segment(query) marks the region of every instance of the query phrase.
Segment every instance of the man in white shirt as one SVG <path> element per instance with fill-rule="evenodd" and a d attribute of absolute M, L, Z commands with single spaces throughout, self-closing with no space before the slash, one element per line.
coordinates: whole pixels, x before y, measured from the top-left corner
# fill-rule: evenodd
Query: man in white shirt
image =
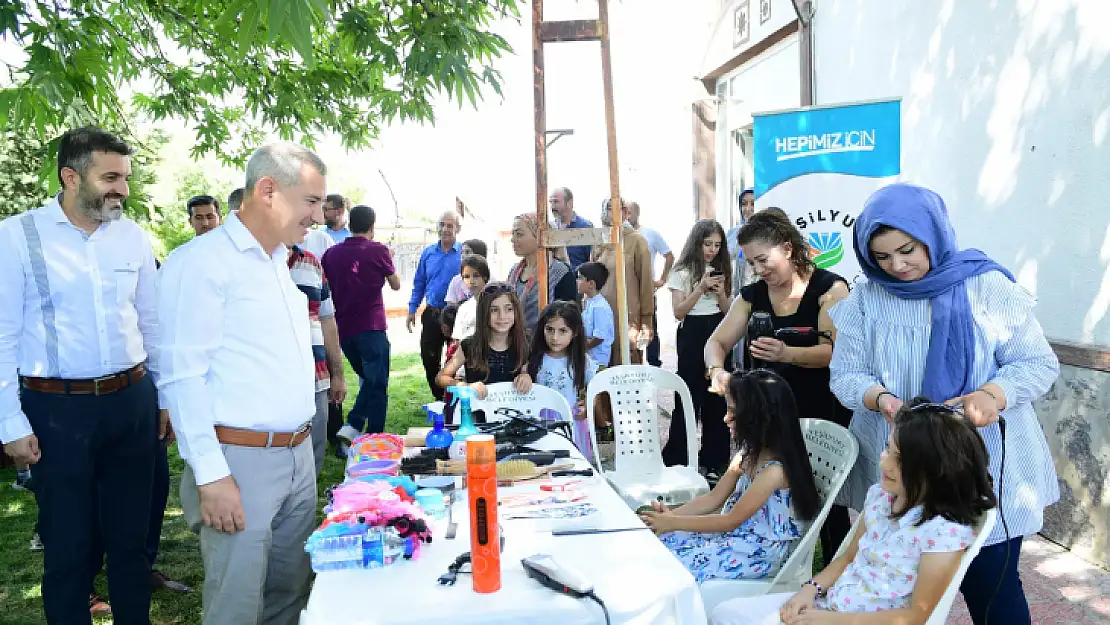
<path fill-rule="evenodd" d="M 220 204 L 219 200 L 209 195 L 199 195 L 188 199 L 187 206 L 190 226 L 194 229 L 195 236 L 200 236 L 215 229 L 222 223 L 222 216 L 220 212 Z"/>
<path fill-rule="evenodd" d="M 662 235 L 654 229 L 640 226 L 640 207 L 637 202 L 630 202 L 629 207 L 629 220 L 632 226 L 647 240 L 651 257 L 653 273 L 655 273 L 657 267 L 656 262 L 657 255 L 663 257 L 665 261 L 661 276 L 654 280 L 654 287 L 656 291 L 665 285 L 675 260 L 674 255 Z M 649 364 L 661 368 L 660 342 L 658 334 L 657 305 L 655 305 L 655 315 L 653 315 L 652 339 L 647 348 L 646 356 Z"/>
<path fill-rule="evenodd" d="M 144 548 L 149 519 L 156 447 L 168 434 L 158 408 L 155 386 L 158 375 L 155 262 L 148 234 L 122 214 L 131 170 L 129 146 L 117 137 L 94 127 L 65 132 L 58 149 L 58 175 L 63 191 L 44 207 L 0 221 L 0 411 L 0 439 L 17 462 L 35 463 L 34 487 L 39 507 L 39 532 L 45 548 L 42 595 L 48 623 L 90 623 L 89 594 L 101 540 L 109 562 L 108 574 L 116 623 L 150 623 L 151 564 Z"/>
<path fill-rule="evenodd" d="M 175 250 L 161 270 L 158 295 L 162 376 L 159 392 L 178 433 L 179 449 L 187 464 L 180 487 L 185 517 L 198 522 L 205 570 L 204 625 L 294 624 L 307 599 L 311 571 L 304 544 L 315 524 L 316 503 L 315 463 L 310 435 L 315 406 L 316 383 L 307 298 L 292 281 L 287 263 L 289 247 L 304 240 L 310 226 L 323 221 L 326 167 L 316 154 L 294 143 L 274 143 L 258 149 L 247 162 L 244 204 L 218 229 Z M 218 265 L 222 271 L 195 271 L 199 265 Z M 216 311 L 212 314 L 195 315 L 197 310 Z"/>

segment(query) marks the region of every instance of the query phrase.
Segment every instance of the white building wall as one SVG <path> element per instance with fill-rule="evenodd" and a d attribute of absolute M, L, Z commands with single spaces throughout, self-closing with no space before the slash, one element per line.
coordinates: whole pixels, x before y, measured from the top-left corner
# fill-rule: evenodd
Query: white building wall
<path fill-rule="evenodd" d="M 819 2 L 814 23 L 816 103 L 824 104 L 894 96 L 903 98 L 903 178 L 932 187 L 945 197 L 962 246 L 981 248 L 1020 277 L 1020 282 L 1039 297 L 1038 316 L 1049 338 L 1110 346 L 1110 136 L 1110 36 L 1104 28 L 1110 19 L 1110 3 L 1105 0 L 1013 0 L 1006 2 L 970 2 L 950 0 L 826 0 Z"/>
<path fill-rule="evenodd" d="M 1016 274 L 1020 283 L 1039 297 L 1037 316 L 1049 338 L 1097 346 L 1110 346 L 1110 76 L 1110 3 L 1106 0 L 1013 0 L 998 2 L 939 0 L 821 0 L 813 23 L 817 105 L 897 96 L 903 98 L 903 179 L 935 188 L 947 202 L 962 247 L 979 247 Z M 1046 511 L 1043 534 L 1106 566 L 1110 561 L 1110 373 L 1065 365 L 1053 389 L 1036 406 L 1060 478 L 1061 500 Z"/>

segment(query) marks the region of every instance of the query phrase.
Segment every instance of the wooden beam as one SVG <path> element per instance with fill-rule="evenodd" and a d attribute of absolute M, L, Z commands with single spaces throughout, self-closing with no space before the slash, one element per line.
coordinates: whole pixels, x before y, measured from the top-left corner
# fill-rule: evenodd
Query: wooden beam
<path fill-rule="evenodd" d="M 543 42 L 592 41 L 598 41 L 601 37 L 601 28 L 598 20 L 570 20 L 568 21 L 558 21 L 542 22 L 541 27 L 541 38 Z"/>
<path fill-rule="evenodd" d="M 1052 341 L 1050 344 L 1061 364 L 1086 369 L 1110 372 L 1110 350 L 1093 346 L 1061 341 Z"/>
<path fill-rule="evenodd" d="M 575 228 L 573 229 L 549 230 L 544 235 L 543 246 L 549 248 L 572 246 L 593 246 L 611 243 L 611 230 L 607 228 Z"/>

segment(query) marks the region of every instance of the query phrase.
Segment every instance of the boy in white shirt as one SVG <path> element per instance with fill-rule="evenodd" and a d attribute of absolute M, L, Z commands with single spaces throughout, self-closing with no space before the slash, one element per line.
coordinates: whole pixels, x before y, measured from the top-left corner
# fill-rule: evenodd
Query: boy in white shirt
<path fill-rule="evenodd" d="M 476 307 L 478 297 L 490 279 L 490 272 L 487 261 L 481 256 L 474 255 L 464 258 L 461 264 L 460 276 L 469 293 L 468 299 L 460 304 L 451 338 L 457 342 L 474 335 L 476 322 Z"/>
<path fill-rule="evenodd" d="M 583 321 L 587 342 L 588 354 L 593 361 L 602 365 L 610 362 L 610 356 L 615 337 L 615 330 L 613 312 L 607 300 L 599 294 L 607 281 L 609 272 L 603 264 L 596 262 L 590 262 L 580 265 L 577 271 L 577 287 L 583 298 Z"/>

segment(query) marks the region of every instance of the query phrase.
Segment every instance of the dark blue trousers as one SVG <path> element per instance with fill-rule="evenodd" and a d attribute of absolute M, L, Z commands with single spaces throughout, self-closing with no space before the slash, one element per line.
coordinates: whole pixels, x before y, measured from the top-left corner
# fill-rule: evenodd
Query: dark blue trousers
<path fill-rule="evenodd" d="M 387 391 L 389 372 L 389 364 L 391 347 L 385 331 L 367 331 L 341 341 L 342 350 L 352 368 L 361 379 L 360 388 L 355 402 L 347 416 L 347 423 L 360 432 L 369 433 L 380 433 L 384 431 L 388 401 Z"/>
<path fill-rule="evenodd" d="M 988 622 L 994 625 L 1030 625 L 1031 616 L 1018 571 L 1018 564 L 1022 540 L 1021 536 L 1011 540 L 982 548 L 970 566 L 960 587 L 974 624 L 981 625 Z M 1009 559 L 1005 556 L 1009 545 Z"/>
<path fill-rule="evenodd" d="M 130 387 L 107 395 L 60 395 L 21 390 L 21 405 L 39 441 L 42 458 L 34 468 L 35 493 L 39 509 L 38 528 L 44 546 L 43 603 L 48 624 L 91 624 L 88 602 L 92 579 L 99 564 L 99 543 L 107 554 L 107 575 L 115 623 L 120 625 L 149 624 L 151 564 L 146 548 L 157 446 L 157 394 L 149 375 Z"/>

